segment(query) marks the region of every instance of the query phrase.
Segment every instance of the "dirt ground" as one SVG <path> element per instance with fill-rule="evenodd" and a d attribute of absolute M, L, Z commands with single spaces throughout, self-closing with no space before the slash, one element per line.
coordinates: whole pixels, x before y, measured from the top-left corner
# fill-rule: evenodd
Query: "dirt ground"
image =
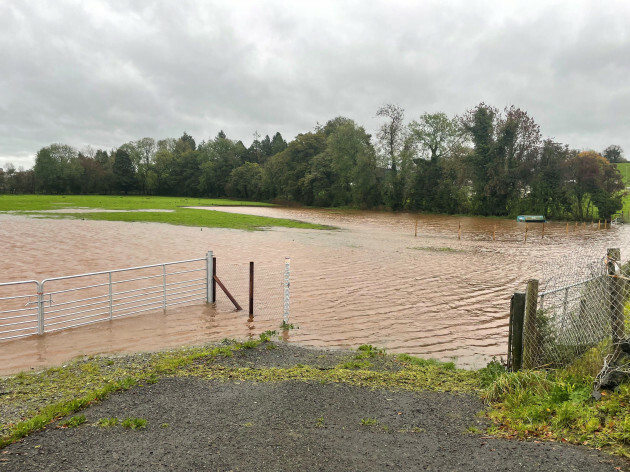
<path fill-rule="evenodd" d="M 104 401 L 74 415 L 84 414 L 87 421 L 76 428 L 61 428 L 54 425 L 0 451 L 0 471 L 77 471 L 122 470 L 128 471 L 205 470 L 229 471 L 348 470 L 374 471 L 387 470 L 492 471 L 604 471 L 627 470 L 627 461 L 593 450 L 559 443 L 516 441 L 490 438 L 474 430 L 483 429 L 487 421 L 477 415 L 485 407 L 475 395 L 427 392 L 417 393 L 367 389 L 339 383 L 222 381 L 179 377 L 167 378 L 113 395 Z M 319 351 L 291 346 L 284 346 L 273 351 L 253 350 L 235 358 L 222 359 L 221 363 L 253 367 L 309 365 L 324 369 L 336 364 L 346 354 L 338 351 Z M 97 425 L 100 418 L 145 418 L 146 428 L 132 430 L 120 426 L 102 427 Z"/>

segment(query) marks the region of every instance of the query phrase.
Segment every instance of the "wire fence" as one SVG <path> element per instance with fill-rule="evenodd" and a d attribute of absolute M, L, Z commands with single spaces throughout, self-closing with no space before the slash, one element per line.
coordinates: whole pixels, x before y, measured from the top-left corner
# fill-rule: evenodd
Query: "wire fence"
<path fill-rule="evenodd" d="M 520 368 L 531 369 L 574 368 L 583 373 L 593 375 L 596 379 L 596 388 L 608 387 L 621 374 L 630 373 L 630 304 L 630 245 L 626 243 L 623 247 L 607 248 L 585 247 L 561 261 L 550 261 L 543 269 L 542 280 L 529 280 L 526 293 L 515 294 L 512 302 L 508 363 L 514 371 Z M 518 345 L 522 335 L 522 346 Z"/>

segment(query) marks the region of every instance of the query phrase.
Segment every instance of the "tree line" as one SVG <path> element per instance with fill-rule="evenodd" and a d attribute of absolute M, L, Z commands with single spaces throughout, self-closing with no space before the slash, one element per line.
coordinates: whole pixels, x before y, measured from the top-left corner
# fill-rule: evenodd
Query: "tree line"
<path fill-rule="evenodd" d="M 383 121 L 374 138 L 350 118 L 336 117 L 287 143 L 280 133 L 262 138 L 256 132 L 250 146 L 228 138 L 222 130 L 215 138 L 198 143 L 186 132 L 179 138 L 162 139 L 144 138 L 126 143 L 113 150 L 76 149 L 64 144 L 52 144 L 39 150 L 32 170 L 16 170 L 10 165 L 0 172 L 0 193 L 132 194 L 201 197 L 227 197 L 329 207 L 381 208 L 447 213 L 505 216 L 520 214 L 542 214 L 549 218 L 609 218 L 623 207 L 624 184 L 615 163 L 625 161 L 622 148 L 612 145 L 602 152 L 573 150 L 569 146 L 542 137 L 539 127 L 528 113 L 512 105 L 502 110 L 482 103 L 460 115 L 451 117 L 443 113 L 426 113 L 406 123 L 404 109 L 390 104 L 379 108 L 375 114 Z"/>

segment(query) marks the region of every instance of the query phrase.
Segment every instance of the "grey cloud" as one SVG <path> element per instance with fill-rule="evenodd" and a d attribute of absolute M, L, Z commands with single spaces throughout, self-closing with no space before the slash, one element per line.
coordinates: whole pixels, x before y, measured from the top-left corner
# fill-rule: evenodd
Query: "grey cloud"
<path fill-rule="evenodd" d="M 366 2 L 233 2 L 53 1 L 36 3 L 8 0 L 0 4 L 0 161 L 31 166 L 37 149 L 54 142 L 110 148 L 139 137 L 177 137 L 185 130 L 199 140 L 211 138 L 220 130 L 248 144 L 255 129 L 264 135 L 280 131 L 288 139 L 336 116 L 347 115 L 373 133 L 378 125 L 374 111 L 385 102 L 403 106 L 410 121 L 428 110 L 459 114 L 483 100 L 499 107 L 514 104 L 528 111 L 541 126 L 543 134 L 575 147 L 602 149 L 613 142 L 630 152 L 630 124 L 625 118 L 630 102 L 630 89 L 625 78 L 630 70 L 630 39 L 625 26 L 630 18 L 630 8 L 623 2 L 453 2 L 370 1 Z"/>

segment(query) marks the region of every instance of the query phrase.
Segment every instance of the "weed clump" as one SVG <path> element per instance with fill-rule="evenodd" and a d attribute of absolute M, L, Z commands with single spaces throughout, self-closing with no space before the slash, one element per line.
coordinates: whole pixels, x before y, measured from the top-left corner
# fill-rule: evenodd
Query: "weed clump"
<path fill-rule="evenodd" d="M 85 415 L 79 415 L 71 418 L 67 420 L 61 424 L 61 427 L 66 428 L 73 428 L 78 426 L 86 422 L 87 421 Z"/>
<path fill-rule="evenodd" d="M 147 420 L 142 418 L 137 418 L 127 417 L 129 418 L 125 418 L 121 423 L 121 427 L 134 430 L 137 429 L 142 429 L 146 428 L 147 422 Z"/>

